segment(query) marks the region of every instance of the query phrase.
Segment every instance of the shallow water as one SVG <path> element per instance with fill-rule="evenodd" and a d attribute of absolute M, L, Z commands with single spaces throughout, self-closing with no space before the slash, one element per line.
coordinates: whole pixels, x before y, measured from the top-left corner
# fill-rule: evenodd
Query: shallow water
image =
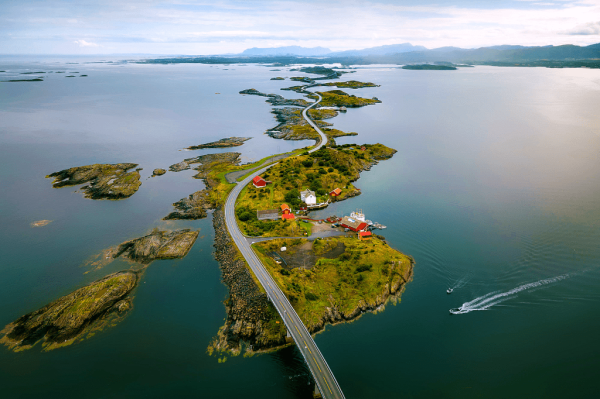
<path fill-rule="evenodd" d="M 392 246 L 416 258 L 415 275 L 398 304 L 349 324 L 329 327 L 315 339 L 348 398 L 405 397 L 507 398 L 590 397 L 595 390 L 598 367 L 598 270 L 600 227 L 599 183 L 600 79 L 596 71 L 478 67 L 447 71 L 410 71 L 377 66 L 358 69 L 346 78 L 379 83 L 382 87 L 353 90 L 352 94 L 378 97 L 383 103 L 349 111 L 332 120 L 336 129 L 359 132 L 359 137 L 341 138 L 338 142 L 381 142 L 399 151 L 391 160 L 381 162 L 356 183 L 364 194 L 314 214 L 339 216 L 361 207 L 368 218 L 389 226 L 382 233 Z M 188 222 L 162 222 L 172 203 L 203 187 L 190 170 L 148 179 L 153 169 L 216 150 L 182 152 L 181 148 L 230 136 L 254 137 L 239 148 L 244 162 L 309 144 L 272 139 L 261 133 L 276 124 L 263 98 L 236 94 L 242 89 L 253 88 L 270 93 L 293 84 L 269 78 L 301 74 L 263 66 L 85 64 L 91 59 L 21 60 L 1 58 L 0 69 L 16 75 L 25 71 L 78 71 L 87 78 L 65 78 L 59 74 L 47 74 L 44 82 L 0 83 L 0 252 L 0 326 L 112 271 L 128 267 L 123 261 L 86 274 L 85 261 L 105 248 L 144 234 L 155 226 L 200 228 L 200 237 L 185 260 L 153 262 L 135 293 L 134 310 L 121 324 L 79 344 L 45 354 L 35 349 L 16 354 L 0 349 L 0 383 L 6 396 L 72 395 L 63 391 L 86 392 L 86 397 L 149 397 L 200 395 L 206 397 L 310 397 L 310 375 L 294 348 L 251 358 L 230 358 L 223 364 L 204 353 L 223 320 L 226 291 L 212 253 L 213 232 L 210 219 Z M 90 201 L 72 188 L 54 189 L 44 175 L 68 167 L 95 163 L 134 162 L 143 167 L 141 190 L 125 201 Z M 450 316 L 449 309 L 509 292 L 485 310 Z M 30 222 L 42 219 L 54 220 L 47 227 L 31 228 Z M 286 97 L 299 97 L 295 92 L 279 92 Z"/>

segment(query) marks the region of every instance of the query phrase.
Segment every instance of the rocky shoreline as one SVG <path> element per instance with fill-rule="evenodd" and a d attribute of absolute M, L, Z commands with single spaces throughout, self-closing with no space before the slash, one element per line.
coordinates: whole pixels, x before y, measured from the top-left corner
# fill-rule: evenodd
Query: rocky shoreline
<path fill-rule="evenodd" d="M 285 344 L 285 327 L 277 333 L 272 331 L 273 324 L 283 326 L 283 323 L 270 303 L 266 294 L 258 286 L 254 280 L 244 260 L 230 236 L 225 223 L 223 210 L 219 207 L 213 214 L 213 224 L 215 235 L 215 257 L 221 268 L 223 281 L 230 291 L 225 303 L 227 317 L 225 323 L 211 343 L 208 349 L 209 353 L 215 352 L 231 352 L 239 355 L 244 344 L 250 347 L 252 351 L 274 348 Z"/>

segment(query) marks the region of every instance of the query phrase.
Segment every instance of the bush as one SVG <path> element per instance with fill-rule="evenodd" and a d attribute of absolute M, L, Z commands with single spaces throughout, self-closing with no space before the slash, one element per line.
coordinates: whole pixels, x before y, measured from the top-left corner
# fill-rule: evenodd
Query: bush
<path fill-rule="evenodd" d="M 247 221 L 251 219 L 252 218 L 252 214 L 246 210 L 239 215 L 239 219 L 242 221 Z"/>
<path fill-rule="evenodd" d="M 327 171 L 325 169 L 321 168 L 319 168 L 318 172 L 321 174 L 327 174 Z"/>
<path fill-rule="evenodd" d="M 287 270 L 283 268 L 280 271 L 281 274 L 287 276 L 291 275 L 289 274 L 291 273 Z"/>
<path fill-rule="evenodd" d="M 335 170 L 331 167 L 330 167 L 326 170 L 330 173 L 334 171 Z"/>
<path fill-rule="evenodd" d="M 327 194 L 328 193 L 327 190 L 323 189 L 319 189 L 315 191 L 318 196 L 322 196 Z"/>
<path fill-rule="evenodd" d="M 292 189 L 286 193 L 284 197 L 287 203 L 289 203 L 291 207 L 292 206 L 297 207 L 301 203 L 299 190 L 295 189 Z"/>
<path fill-rule="evenodd" d="M 356 268 L 356 272 L 359 273 L 366 271 L 371 271 L 372 269 L 372 265 L 368 264 L 370 265 L 363 265 L 359 266 Z"/>
<path fill-rule="evenodd" d="M 307 159 L 303 161 L 302 160 L 302 165 L 305 167 L 311 167 L 313 165 L 313 161 L 311 159 Z"/>
<path fill-rule="evenodd" d="M 361 274 L 359 274 L 358 278 L 357 276 L 357 281 L 360 282 L 364 280 L 364 276 Z"/>
<path fill-rule="evenodd" d="M 306 293 L 305 294 L 305 298 L 310 301 L 314 301 L 319 299 L 319 297 L 313 293 L 309 292 L 308 292 Z"/>

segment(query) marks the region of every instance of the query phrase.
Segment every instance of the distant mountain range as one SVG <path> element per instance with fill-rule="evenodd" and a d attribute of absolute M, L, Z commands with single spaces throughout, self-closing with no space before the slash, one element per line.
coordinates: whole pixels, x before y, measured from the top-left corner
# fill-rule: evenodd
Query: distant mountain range
<path fill-rule="evenodd" d="M 330 49 L 322 47 L 317 47 L 309 48 L 298 46 L 285 46 L 287 47 L 265 48 L 256 48 L 256 47 L 244 50 L 240 55 L 243 56 L 319 56 L 328 54 L 332 53 Z"/>
<path fill-rule="evenodd" d="M 393 44 L 357 50 L 334 52 L 326 48 L 320 47 L 308 48 L 297 46 L 270 48 L 253 48 L 245 50 L 240 56 L 262 57 L 269 56 L 279 57 L 284 56 L 307 57 L 316 56 L 334 59 L 348 59 L 354 62 L 360 61 L 368 63 L 379 62 L 403 63 L 432 62 L 474 63 L 483 62 L 525 62 L 543 60 L 567 60 L 600 59 L 600 43 L 584 47 L 573 45 L 530 47 L 514 45 L 505 45 L 485 47 L 474 49 L 466 49 L 455 47 L 444 47 L 433 49 L 428 49 L 422 46 L 415 46 L 409 43 Z"/>
<path fill-rule="evenodd" d="M 415 51 L 422 51 L 428 48 L 421 46 L 415 46 L 409 43 L 403 43 L 401 44 L 387 45 L 358 50 L 350 50 L 338 52 L 332 52 L 329 48 L 317 47 L 310 48 L 298 46 L 291 46 L 268 48 L 251 48 L 243 51 L 239 56 L 328 56 L 351 57 L 357 56 L 386 55 Z"/>
<path fill-rule="evenodd" d="M 479 64 L 505 66 L 543 66 L 556 68 L 569 67 L 577 67 L 600 68 L 600 43 L 587 46 L 568 45 L 531 47 L 514 45 L 505 45 L 485 47 L 474 49 L 466 49 L 455 47 L 444 47 L 433 49 L 428 49 L 422 46 L 415 46 L 409 43 L 373 47 L 365 49 L 334 52 L 322 47 L 307 48 L 298 46 L 271 48 L 252 48 L 236 55 L 221 55 L 194 57 L 171 57 L 144 61 L 152 63 L 240 63 L 278 63 L 284 65 L 292 64 L 339 63 L 343 65 L 396 64 L 400 65 L 426 63 Z"/>

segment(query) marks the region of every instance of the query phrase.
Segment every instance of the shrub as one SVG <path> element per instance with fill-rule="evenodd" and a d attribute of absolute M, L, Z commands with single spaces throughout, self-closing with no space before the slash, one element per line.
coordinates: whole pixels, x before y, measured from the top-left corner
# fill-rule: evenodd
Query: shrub
<path fill-rule="evenodd" d="M 318 172 L 321 174 L 327 174 L 327 171 L 325 169 L 321 168 L 319 168 Z"/>
<path fill-rule="evenodd" d="M 319 299 L 319 297 L 313 293 L 309 292 L 308 292 L 306 293 L 305 294 L 305 298 L 310 301 L 314 301 Z"/>
<path fill-rule="evenodd" d="M 370 265 L 361 265 L 356 268 L 356 272 L 359 273 L 366 271 L 371 271 L 372 269 L 372 265 L 368 264 Z"/>
<path fill-rule="evenodd" d="M 291 273 L 287 270 L 283 268 L 280 271 L 281 274 L 287 276 L 291 275 L 289 274 Z"/>
<path fill-rule="evenodd" d="M 357 278 L 357 281 L 360 282 L 364 280 L 364 276 L 361 274 L 359 274 Z"/>
<path fill-rule="evenodd" d="M 335 170 L 331 167 L 330 167 L 326 170 L 330 173 L 334 171 Z"/>
<path fill-rule="evenodd" d="M 239 219 L 242 221 L 247 221 L 251 219 L 252 218 L 252 214 L 246 210 L 239 215 Z"/>
<path fill-rule="evenodd" d="M 302 165 L 305 167 L 311 167 L 313 165 L 313 161 L 311 159 L 307 159 L 303 161 L 302 160 Z"/>

